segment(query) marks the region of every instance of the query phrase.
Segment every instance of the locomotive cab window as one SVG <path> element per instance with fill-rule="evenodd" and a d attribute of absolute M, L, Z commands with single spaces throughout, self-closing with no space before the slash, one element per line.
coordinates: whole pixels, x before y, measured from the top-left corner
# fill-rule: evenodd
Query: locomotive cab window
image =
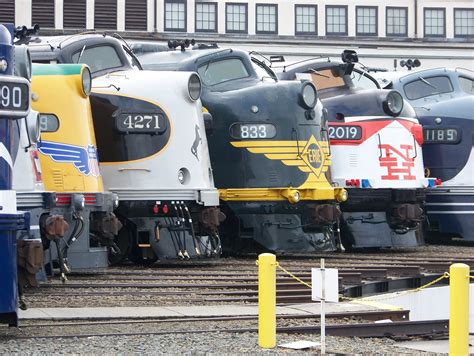
<path fill-rule="evenodd" d="M 249 77 L 249 74 L 245 66 L 241 60 L 236 58 L 231 59 L 227 59 L 213 62 L 209 62 L 203 65 L 198 68 L 198 72 L 202 80 L 205 85 L 214 85 L 228 81 L 245 78 Z"/>
<path fill-rule="evenodd" d="M 421 73 L 417 80 L 411 82 L 404 85 L 404 90 L 406 95 L 409 100 L 414 100 L 434 95 L 452 92 L 453 88 L 452 84 L 449 78 L 445 76 L 432 77 L 428 77 L 424 78 Z"/>
<path fill-rule="evenodd" d="M 83 63 L 88 65 L 93 73 L 107 69 L 117 68 L 123 65 L 121 60 L 115 49 L 111 46 L 101 46 L 89 47 L 85 46 L 80 50 L 76 52 L 72 55 L 72 61 L 75 63 Z"/>
<path fill-rule="evenodd" d="M 474 95 L 474 80 L 464 77 L 459 77 L 459 83 L 463 91 L 469 94 Z"/>

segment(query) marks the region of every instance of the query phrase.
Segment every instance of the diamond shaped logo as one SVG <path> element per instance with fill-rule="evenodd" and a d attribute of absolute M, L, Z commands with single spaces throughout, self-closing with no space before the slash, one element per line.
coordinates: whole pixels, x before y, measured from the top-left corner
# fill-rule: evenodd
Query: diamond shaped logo
<path fill-rule="evenodd" d="M 319 177 L 322 171 L 324 166 L 325 156 L 320 145 L 314 136 L 311 136 L 303 150 L 301 154 L 301 158 L 316 176 Z"/>

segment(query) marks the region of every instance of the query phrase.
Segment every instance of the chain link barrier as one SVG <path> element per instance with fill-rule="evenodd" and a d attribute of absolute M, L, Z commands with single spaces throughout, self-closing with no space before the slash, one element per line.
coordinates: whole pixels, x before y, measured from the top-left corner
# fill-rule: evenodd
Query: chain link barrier
<path fill-rule="evenodd" d="M 415 293 L 427 288 L 443 280 L 449 278 L 449 272 L 444 272 L 441 276 L 419 287 L 412 289 L 393 293 L 389 296 L 377 297 L 378 296 L 370 297 L 353 298 L 340 295 L 339 296 L 341 300 L 352 301 L 376 301 L 392 299 L 400 296 Z M 281 266 L 279 262 L 276 262 L 276 267 L 300 283 L 304 285 L 309 288 L 312 288 L 311 284 L 305 282 L 294 274 L 286 269 L 282 266 Z M 470 279 L 474 279 L 474 276 L 469 276 Z"/>
<path fill-rule="evenodd" d="M 277 268 L 289 275 L 291 277 L 298 281 L 300 283 L 312 289 L 312 288 L 311 284 L 305 282 L 301 279 L 292 273 L 287 270 L 283 267 L 277 262 L 276 264 Z"/>

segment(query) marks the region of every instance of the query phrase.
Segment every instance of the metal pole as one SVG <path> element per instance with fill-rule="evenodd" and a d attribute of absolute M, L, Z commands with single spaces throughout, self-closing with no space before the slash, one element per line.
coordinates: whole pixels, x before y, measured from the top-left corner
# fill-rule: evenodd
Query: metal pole
<path fill-rule="evenodd" d="M 325 285 L 325 263 L 324 258 L 321 258 L 321 270 L 322 296 L 320 304 L 321 304 L 321 313 L 320 317 L 321 323 L 321 354 L 325 356 L 326 349 L 325 344 L 326 340 L 325 325 L 325 300 L 326 296 Z"/>
<path fill-rule="evenodd" d="M 259 311 L 258 324 L 259 331 L 258 336 L 259 346 L 263 348 L 274 348 L 276 345 L 276 256 L 268 253 L 259 254 L 258 265 L 258 307 Z"/>
<path fill-rule="evenodd" d="M 449 356 L 468 355 L 469 351 L 469 289 L 470 269 L 468 265 L 460 263 L 455 263 L 450 266 L 450 310 L 449 333 Z"/>

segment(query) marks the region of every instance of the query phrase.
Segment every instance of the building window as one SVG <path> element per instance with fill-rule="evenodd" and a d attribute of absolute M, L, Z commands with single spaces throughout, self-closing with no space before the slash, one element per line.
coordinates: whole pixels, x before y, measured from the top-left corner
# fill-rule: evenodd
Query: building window
<path fill-rule="evenodd" d="M 445 37 L 445 8 L 424 8 L 424 33 L 425 37 Z"/>
<path fill-rule="evenodd" d="M 367 6 L 356 6 L 356 35 L 375 36 L 377 35 L 377 24 L 378 20 L 377 15 L 377 7 Z"/>
<path fill-rule="evenodd" d="M 313 5 L 295 5 L 295 32 L 298 36 L 298 34 L 317 34 L 317 6 Z"/>
<path fill-rule="evenodd" d="M 407 36 L 407 25 L 408 9 L 403 7 L 386 7 L 386 36 Z"/>
<path fill-rule="evenodd" d="M 195 18 L 196 24 L 195 22 L 195 27 L 197 32 L 217 32 L 217 3 L 209 2 L 204 2 L 200 3 L 196 3 Z"/>
<path fill-rule="evenodd" d="M 256 4 L 256 33 L 273 34 L 277 33 L 278 25 L 278 10 L 277 5 L 269 4 Z"/>
<path fill-rule="evenodd" d="M 241 3 L 227 3 L 226 6 L 226 32 L 233 33 L 247 33 L 248 29 L 247 20 L 247 4 Z"/>
<path fill-rule="evenodd" d="M 336 6 L 326 5 L 326 35 L 347 35 L 348 32 L 347 27 L 347 6 Z"/>
<path fill-rule="evenodd" d="M 165 0 L 165 31 L 175 31 L 186 32 L 186 20 L 187 16 L 186 11 L 186 5 L 185 0 Z"/>
<path fill-rule="evenodd" d="M 474 9 L 454 9 L 454 37 L 467 37 L 474 36 Z"/>

